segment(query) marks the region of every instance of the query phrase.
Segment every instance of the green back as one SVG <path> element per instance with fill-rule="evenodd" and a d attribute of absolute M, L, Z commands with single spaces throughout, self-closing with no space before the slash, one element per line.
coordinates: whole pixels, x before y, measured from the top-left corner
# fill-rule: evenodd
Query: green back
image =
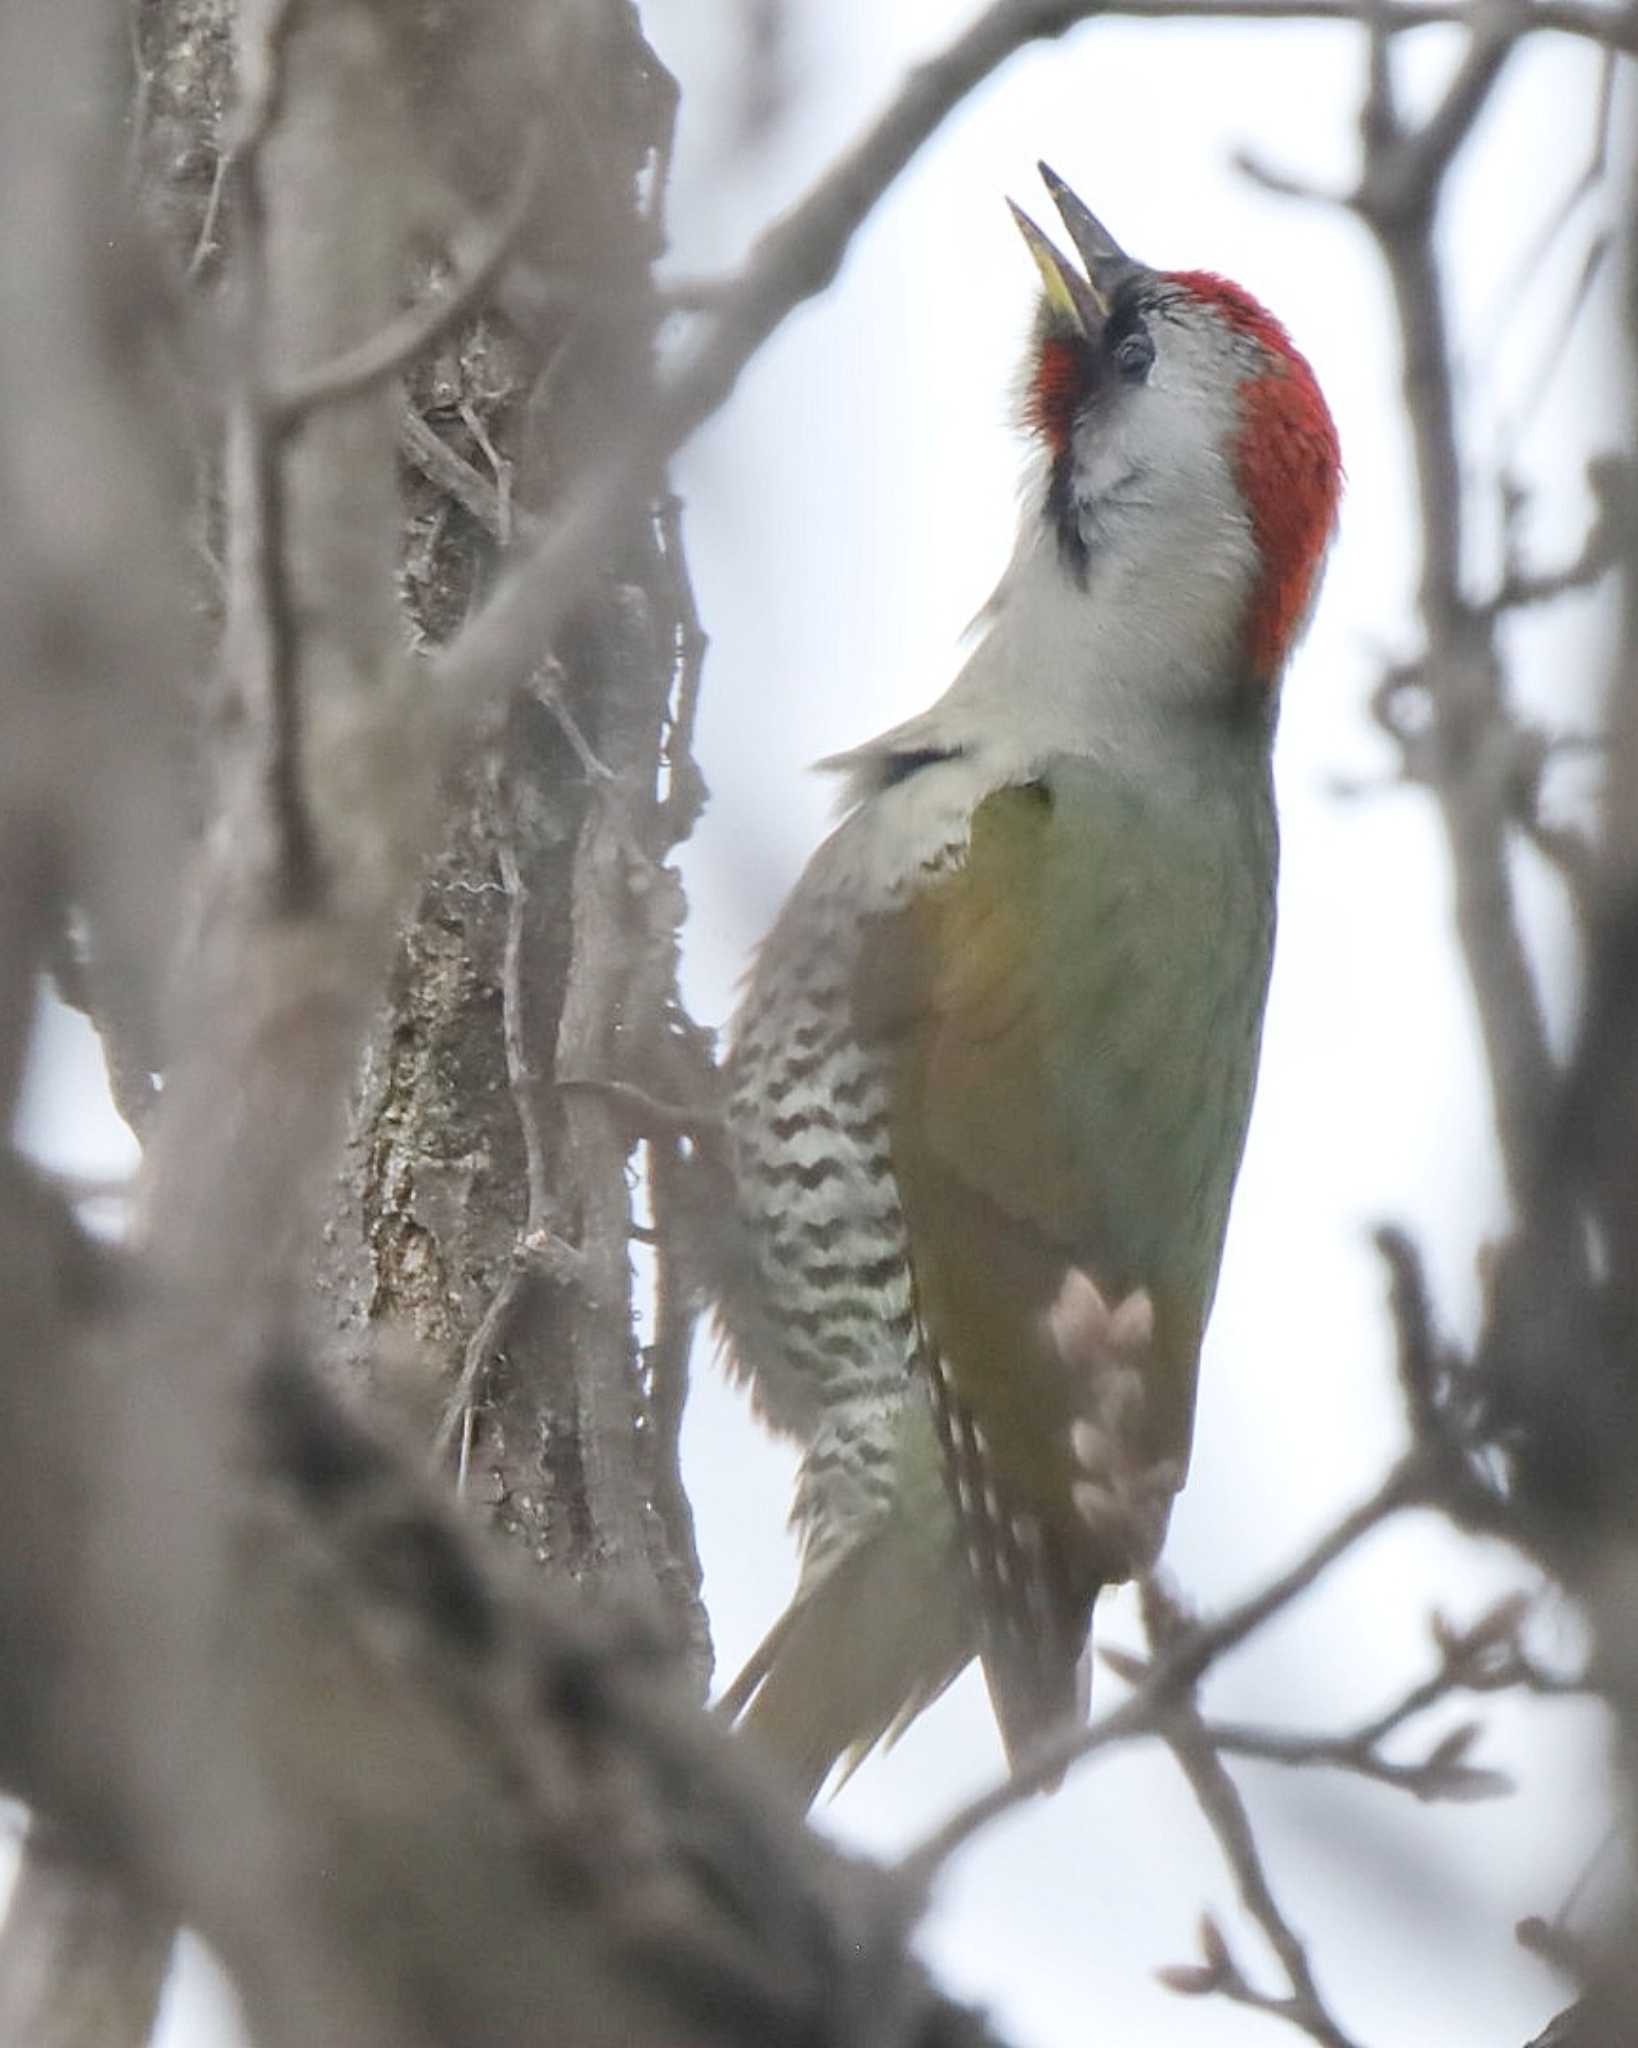
<path fill-rule="evenodd" d="M 1071 1265 L 1090 1275 L 1111 1305 L 1145 1287 L 1156 1311 L 1142 1440 L 1156 1458 L 1187 1459 L 1196 1367 L 1252 1095 L 1272 936 L 1275 839 L 1264 754 L 1247 779 L 1183 781 L 1165 800 L 1084 760 L 1054 763 L 1037 782 L 996 792 L 976 811 L 967 859 L 870 936 L 856 999 L 862 1030 L 888 1034 L 897 1051 L 892 1141 L 923 1326 L 988 1441 L 1008 1492 L 1058 1520 L 1073 1544 L 1068 1427 L 1078 1404 L 1040 1325 Z"/>

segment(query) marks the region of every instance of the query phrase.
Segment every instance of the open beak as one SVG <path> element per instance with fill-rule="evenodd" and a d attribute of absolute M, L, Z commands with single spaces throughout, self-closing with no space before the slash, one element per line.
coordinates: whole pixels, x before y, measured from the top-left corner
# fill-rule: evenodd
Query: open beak
<path fill-rule="evenodd" d="M 1049 303 L 1057 314 L 1068 319 L 1081 335 L 1091 340 L 1102 329 L 1107 310 L 1097 299 L 1086 280 L 1023 209 L 1008 200 L 1013 217 L 1037 265 Z"/>
<path fill-rule="evenodd" d="M 1043 162 L 1038 168 L 1085 270 L 1083 275 L 1024 211 L 1009 201 L 1013 215 L 1041 274 L 1050 303 L 1089 339 L 1094 338 L 1106 322 L 1116 292 L 1125 279 L 1141 270 L 1064 181 Z"/>

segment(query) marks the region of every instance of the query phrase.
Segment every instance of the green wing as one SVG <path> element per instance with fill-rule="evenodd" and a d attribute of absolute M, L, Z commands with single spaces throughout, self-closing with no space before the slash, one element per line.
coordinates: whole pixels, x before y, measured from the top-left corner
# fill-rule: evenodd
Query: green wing
<path fill-rule="evenodd" d="M 1196 1364 L 1249 1103 L 1271 928 L 1272 851 L 1259 887 L 1257 845 L 1224 863 L 1215 821 L 1157 818 L 1140 797 L 1074 763 L 1035 783 L 995 793 L 975 813 L 967 859 L 869 936 L 857 999 L 862 1029 L 887 1035 L 896 1048 L 892 1140 L 932 1389 L 986 1622 L 984 1661 L 1011 1748 L 1072 1708 L 1091 1606 L 1101 1582 L 1131 1572 L 1077 1509 L 1073 1426 L 1086 1415 L 1086 1376 L 1064 1361 L 1048 1321 L 1067 1279 L 1083 1274 L 1111 1306 L 1142 1289 L 1154 1307 L 1154 1333 L 1140 1363 L 1142 1401 L 1131 1428 L 1134 1457 L 1149 1465 L 1186 1463 Z M 1224 890 L 1252 902 L 1250 945 L 1222 944 L 1241 907 Z"/>

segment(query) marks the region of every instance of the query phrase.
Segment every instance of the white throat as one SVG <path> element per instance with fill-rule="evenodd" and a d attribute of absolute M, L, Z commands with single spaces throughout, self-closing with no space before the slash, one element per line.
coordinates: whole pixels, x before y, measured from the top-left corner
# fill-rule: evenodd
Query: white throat
<path fill-rule="evenodd" d="M 1013 556 L 978 624 L 982 637 L 951 687 L 927 711 L 829 764 L 849 773 L 848 802 L 880 788 L 894 757 L 922 751 L 961 752 L 976 783 L 987 788 L 1027 778 L 1051 755 L 1082 755 L 1114 764 L 1163 745 L 1181 715 L 1219 701 L 1243 678 L 1245 613 L 1259 562 L 1248 518 L 1226 475 L 1222 495 L 1205 491 L 1159 520 L 1144 500 L 1141 479 L 1122 479 L 1082 510 L 1089 546 L 1084 582 L 1065 560 L 1033 477 Z"/>

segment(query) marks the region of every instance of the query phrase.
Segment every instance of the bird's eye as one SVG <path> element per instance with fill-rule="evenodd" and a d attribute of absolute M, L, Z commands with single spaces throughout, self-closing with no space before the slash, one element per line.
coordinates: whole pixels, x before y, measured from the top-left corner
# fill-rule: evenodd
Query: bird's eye
<path fill-rule="evenodd" d="M 1135 328 L 1117 343 L 1113 352 L 1114 363 L 1123 379 L 1133 383 L 1140 382 L 1146 377 L 1155 357 L 1154 344 L 1145 328 Z"/>

